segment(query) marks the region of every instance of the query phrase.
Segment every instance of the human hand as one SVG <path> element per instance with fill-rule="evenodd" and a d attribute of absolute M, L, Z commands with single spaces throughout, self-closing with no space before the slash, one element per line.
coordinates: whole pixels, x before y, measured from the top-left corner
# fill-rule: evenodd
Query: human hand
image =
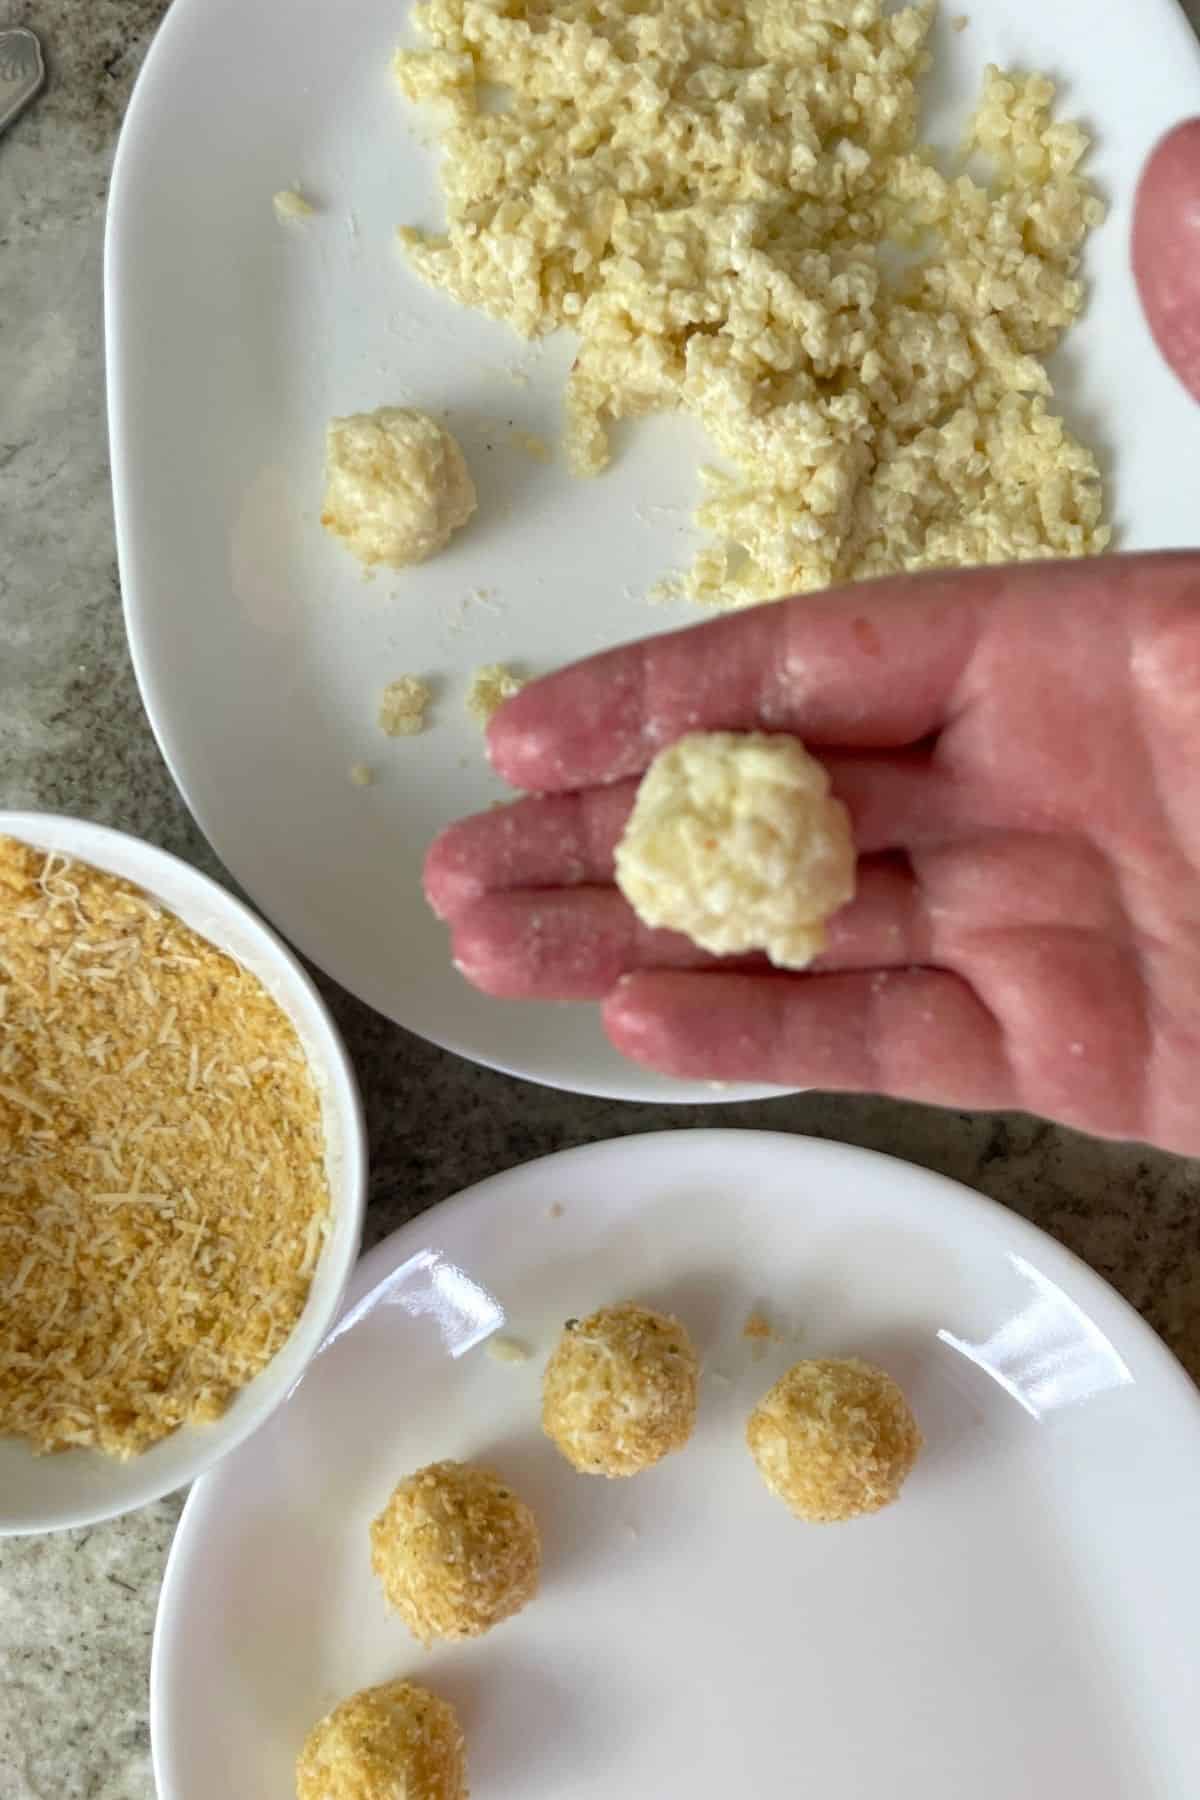
<path fill-rule="evenodd" d="M 1027 1107 L 1100 1134 L 1147 1138 L 1179 1151 L 1200 1149 L 1200 552 L 902 579 L 774 605 L 598 656 L 525 690 L 493 720 L 489 748 L 500 774 L 532 796 L 449 828 L 430 851 L 425 880 L 430 903 L 452 927 L 455 962 L 472 983 L 495 995 L 602 1000 L 607 1033 L 622 1053 L 676 1076 L 874 1091 L 961 1107 Z M 858 897 L 831 921 L 829 947 L 810 976 L 716 963 L 681 938 L 643 928 L 611 883 L 612 855 L 641 771 L 659 747 L 691 728 L 794 731 L 821 756 L 853 817 L 860 854 Z"/>
<path fill-rule="evenodd" d="M 776 604 L 596 657 L 526 689 L 492 721 L 489 750 L 499 772 L 533 797 L 449 828 L 429 852 L 425 882 L 431 905 L 451 925 L 456 963 L 475 985 L 497 995 L 601 1000 L 607 1034 L 625 1055 L 677 1076 L 882 1092 L 954 1106 L 1030 1108 L 1102 1135 L 1146 1138 L 1179 1151 L 1200 1151 L 1195 1069 L 1200 1048 L 1200 552 L 901 579 Z M 831 922 L 829 948 L 810 975 L 786 975 L 759 963 L 716 963 L 683 939 L 642 927 L 612 884 L 612 857 L 641 771 L 662 745 L 694 728 L 793 731 L 820 755 L 854 818 L 860 854 L 858 898 Z M 1150 320 L 1165 353 L 1200 395 L 1200 123 L 1173 135 L 1148 168 L 1139 207 L 1134 256 Z"/>

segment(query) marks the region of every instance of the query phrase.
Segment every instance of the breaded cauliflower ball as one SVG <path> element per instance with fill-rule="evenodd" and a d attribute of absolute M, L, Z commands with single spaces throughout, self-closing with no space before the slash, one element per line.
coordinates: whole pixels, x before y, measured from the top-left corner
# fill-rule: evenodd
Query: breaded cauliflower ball
<path fill-rule="evenodd" d="M 476 1637 L 521 1610 L 537 1591 L 541 1558 L 540 1536 L 533 1513 L 497 1473 L 482 1467 L 451 1461 L 428 1465 L 401 1481 L 370 1528 L 373 1567 L 391 1604 L 422 1644 Z"/>
<path fill-rule="evenodd" d="M 694 1428 L 697 1400 L 698 1358 L 685 1327 L 676 1319 L 629 1301 L 600 1309 L 584 1319 L 569 1321 L 547 1364 L 543 1381 L 543 1429 L 578 1471 L 618 1478 L 637 1474 L 686 1444 Z"/>
<path fill-rule="evenodd" d="M 774 1385 L 747 1420 L 747 1443 L 766 1485 L 798 1517 L 814 1522 L 836 1522 L 875 1512 L 896 1499 L 921 1450 L 922 1436 L 902 1391 L 888 1374 L 859 1359 L 818 1359 L 798 1362 Z"/>
<path fill-rule="evenodd" d="M 421 562 L 442 548 L 476 510 L 476 492 L 462 452 L 454 437 L 433 417 L 411 408 L 383 407 L 372 413 L 333 419 L 326 432 L 326 488 L 320 523 L 368 567 L 381 564 L 397 568 Z"/>
<path fill-rule="evenodd" d="M 361 1691 L 343 1702 L 311 1729 L 296 1765 L 296 1800 L 429 1800 L 468 1800 L 464 1737 L 452 1706 L 423 1688 L 399 1679 Z"/>
<path fill-rule="evenodd" d="M 856 855 L 848 812 L 831 794 L 828 772 L 797 739 L 785 734 L 692 731 L 658 753 L 643 776 L 615 856 L 615 880 L 623 894 L 645 925 L 676 930 L 716 956 L 763 950 L 778 967 L 803 968 L 826 947 L 826 921 L 854 896 Z"/>

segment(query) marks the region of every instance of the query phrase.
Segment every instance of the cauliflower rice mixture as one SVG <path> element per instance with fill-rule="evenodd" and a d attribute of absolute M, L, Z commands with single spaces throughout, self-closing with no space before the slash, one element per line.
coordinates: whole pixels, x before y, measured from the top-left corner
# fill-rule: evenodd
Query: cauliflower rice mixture
<path fill-rule="evenodd" d="M 568 460 L 579 474 L 598 473 L 609 459 L 609 421 L 681 407 L 701 422 L 727 467 L 703 474 L 709 493 L 696 519 L 713 536 L 681 582 L 692 598 L 729 607 L 885 572 L 1100 551 L 1107 543 L 1097 462 L 1047 406 L 1052 387 L 1042 363 L 1082 307 L 1078 252 L 1104 208 L 1078 169 L 1089 142 L 1080 127 L 1053 118 L 1054 85 L 1043 76 L 989 70 L 965 146 L 986 158 L 990 177 L 940 169 L 919 141 L 915 81 L 926 68 L 935 0 L 887 12 L 882 0 L 426 0 L 413 15 L 432 48 L 397 53 L 397 79 L 410 100 L 441 103 L 446 234 L 400 230 L 413 266 L 428 281 L 532 337 L 569 325 L 580 339 L 566 394 Z"/>

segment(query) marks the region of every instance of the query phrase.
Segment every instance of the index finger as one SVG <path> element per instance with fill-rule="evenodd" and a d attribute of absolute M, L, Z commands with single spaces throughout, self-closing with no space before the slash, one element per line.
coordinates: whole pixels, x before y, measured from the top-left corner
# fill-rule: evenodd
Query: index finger
<path fill-rule="evenodd" d="M 810 743 L 855 748 L 897 748 L 917 743 L 944 723 L 975 643 L 986 605 L 1016 582 L 1046 581 L 1046 569 L 1027 564 L 1022 568 L 882 579 L 829 593 L 780 601 L 602 653 L 530 685 L 498 711 L 487 733 L 493 767 L 513 786 L 529 791 L 553 791 L 604 784 L 642 771 L 660 747 L 691 729 L 794 731 Z"/>

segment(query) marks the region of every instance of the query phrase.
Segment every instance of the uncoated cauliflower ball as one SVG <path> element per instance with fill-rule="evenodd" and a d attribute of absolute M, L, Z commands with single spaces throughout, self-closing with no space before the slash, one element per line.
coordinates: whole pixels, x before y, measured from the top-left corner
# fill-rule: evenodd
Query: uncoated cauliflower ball
<path fill-rule="evenodd" d="M 533 1513 L 500 1476 L 486 1468 L 445 1460 L 428 1466 L 402 1480 L 370 1528 L 373 1567 L 391 1604 L 422 1644 L 476 1637 L 518 1612 L 537 1592 L 541 1555 L 540 1537 Z"/>
<path fill-rule="evenodd" d="M 698 1358 L 685 1328 L 678 1320 L 630 1301 L 598 1310 L 581 1321 L 569 1321 L 548 1362 L 543 1379 L 543 1429 L 578 1471 L 612 1477 L 632 1476 L 686 1445 L 694 1427 L 697 1401 Z"/>
<path fill-rule="evenodd" d="M 453 1707 L 423 1688 L 398 1679 L 357 1693 L 342 1703 L 310 1730 L 296 1765 L 296 1800 L 449 1800 L 468 1800 L 464 1738 Z"/>
<path fill-rule="evenodd" d="M 680 931 L 717 956 L 763 949 L 778 967 L 803 968 L 826 946 L 825 921 L 854 895 L 855 851 L 847 809 L 830 795 L 828 773 L 795 738 L 783 734 L 698 732 L 685 735 L 656 756 L 643 777 L 615 857 L 616 882 L 643 923 Z"/>
<path fill-rule="evenodd" d="M 797 1516 L 812 1522 L 836 1522 L 875 1512 L 896 1499 L 921 1450 L 922 1436 L 902 1391 L 887 1373 L 858 1359 L 799 1361 L 775 1384 L 752 1413 L 747 1424 L 747 1443 L 766 1485 Z"/>
<path fill-rule="evenodd" d="M 365 565 L 407 566 L 425 559 L 440 549 L 477 508 L 475 489 L 459 444 L 444 427 L 423 411 L 384 406 L 374 412 L 335 419 L 328 426 L 326 444 L 326 484 L 321 523 Z"/>

